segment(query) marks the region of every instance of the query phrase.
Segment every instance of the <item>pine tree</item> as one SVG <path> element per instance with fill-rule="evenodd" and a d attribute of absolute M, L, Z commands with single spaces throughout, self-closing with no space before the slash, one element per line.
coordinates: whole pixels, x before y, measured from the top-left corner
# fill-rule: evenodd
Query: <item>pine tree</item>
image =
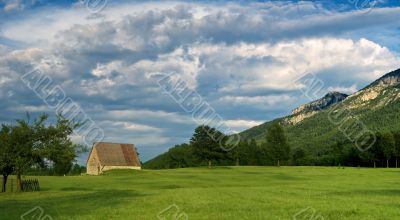
<path fill-rule="evenodd" d="M 280 166 L 280 162 L 284 160 L 289 160 L 290 148 L 285 132 L 278 122 L 274 122 L 267 128 L 266 141 L 266 146 L 272 157 L 273 158 L 277 161 L 277 165 Z"/>
<path fill-rule="evenodd" d="M 224 143 L 225 135 L 219 131 L 214 128 L 204 125 L 200 125 L 202 126 L 197 127 L 190 141 L 191 146 L 192 144 L 194 154 L 202 160 L 207 161 L 209 169 L 212 165 L 212 161 L 220 159 L 224 157 L 227 153 L 221 148 L 224 147 L 219 145 Z"/>

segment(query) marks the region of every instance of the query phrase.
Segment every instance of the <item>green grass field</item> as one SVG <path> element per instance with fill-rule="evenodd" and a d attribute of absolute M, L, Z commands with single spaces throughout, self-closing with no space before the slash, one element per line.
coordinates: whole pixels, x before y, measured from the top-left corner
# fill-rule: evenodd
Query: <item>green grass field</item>
<path fill-rule="evenodd" d="M 44 213 L 55 219 L 158 219 L 158 214 L 166 219 L 185 219 L 185 214 L 190 219 L 293 219 L 293 215 L 305 209 L 308 210 L 299 214 L 297 219 L 400 219 L 400 169 L 347 168 L 343 169 L 327 167 L 219 167 L 210 169 L 206 168 L 197 168 L 168 170 L 114 171 L 101 176 L 43 177 L 39 177 L 42 188 L 42 192 L 0 194 L 0 219 L 21 219 L 21 215 L 37 206 L 41 207 Z M 305 215 L 314 213 L 314 218 Z M 25 217 L 25 219 L 38 219 Z"/>

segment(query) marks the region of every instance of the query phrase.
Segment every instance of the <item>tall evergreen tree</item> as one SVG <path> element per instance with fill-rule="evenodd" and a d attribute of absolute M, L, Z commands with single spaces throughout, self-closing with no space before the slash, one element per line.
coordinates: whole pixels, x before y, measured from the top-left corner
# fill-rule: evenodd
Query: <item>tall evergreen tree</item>
<path fill-rule="evenodd" d="M 266 141 L 266 146 L 267 146 L 272 157 L 277 161 L 277 165 L 280 166 L 280 162 L 284 160 L 288 160 L 289 159 L 290 149 L 286 134 L 281 126 L 278 122 L 274 122 L 267 128 Z"/>
<path fill-rule="evenodd" d="M 194 133 L 190 141 L 191 146 L 192 144 L 194 154 L 202 160 L 207 161 L 209 167 L 213 166 L 211 162 L 222 158 L 226 155 L 226 153 L 219 144 L 224 144 L 225 135 L 221 132 L 217 130 L 206 125 L 201 125 L 196 128 Z"/>

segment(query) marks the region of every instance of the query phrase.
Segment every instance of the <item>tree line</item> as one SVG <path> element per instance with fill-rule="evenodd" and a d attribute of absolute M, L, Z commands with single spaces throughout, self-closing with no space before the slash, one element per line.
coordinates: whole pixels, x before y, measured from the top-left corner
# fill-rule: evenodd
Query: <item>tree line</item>
<path fill-rule="evenodd" d="M 177 145 L 165 153 L 145 163 L 143 168 L 156 169 L 163 169 L 202 166 L 223 165 L 287 165 L 290 158 L 290 147 L 285 132 L 279 123 L 274 123 L 267 128 L 267 134 L 264 142 L 260 144 L 256 143 L 254 139 L 247 141 L 242 140 L 235 146 L 229 146 L 228 139 L 229 137 L 216 129 L 206 125 L 202 125 L 196 128 L 193 135 L 188 143 Z M 228 151 L 223 149 L 232 149 Z"/>
<path fill-rule="evenodd" d="M 38 166 L 34 166 L 27 170 L 24 174 L 24 175 L 29 176 L 59 176 L 63 175 L 68 176 L 75 176 L 83 174 L 81 173 L 86 173 L 86 166 L 79 165 L 75 160 L 71 164 L 67 164 L 67 168 L 71 167 L 68 171 L 68 169 L 64 171 L 60 172 L 60 170 L 55 167 L 51 165 L 42 167 Z"/>
<path fill-rule="evenodd" d="M 77 154 L 86 150 L 84 146 L 75 144 L 70 140 L 70 136 L 75 128 L 82 125 L 71 121 L 58 114 L 56 124 L 49 124 L 47 115 L 42 115 L 31 121 L 29 115 L 26 120 L 18 120 L 12 124 L 2 124 L 0 132 L 0 171 L 2 174 L 2 192 L 6 192 L 6 185 L 9 174 L 16 174 L 17 191 L 21 191 L 21 175 L 25 174 L 33 170 L 44 169 L 51 167 L 56 174 L 63 175 L 70 171 Z"/>
<path fill-rule="evenodd" d="M 360 147 L 366 151 L 359 150 L 356 145 L 345 138 L 339 137 L 334 143 L 323 148 L 318 148 L 310 146 L 306 148 L 293 146 L 290 146 L 286 132 L 278 122 L 274 122 L 267 127 L 266 134 L 263 141 L 257 142 L 253 139 L 240 141 L 237 146 L 230 151 L 224 151 L 220 144 L 212 139 L 207 131 L 225 137 L 221 132 L 207 126 L 200 126 L 196 128 L 192 137 L 190 143 L 180 144 L 172 148 L 167 152 L 158 156 L 144 164 L 144 168 L 155 169 L 161 169 L 204 166 L 218 165 L 227 166 L 239 165 L 242 166 L 270 166 L 274 165 L 278 166 L 282 165 L 299 166 L 351 166 L 355 167 L 359 166 L 368 167 L 398 167 L 398 160 L 400 157 L 400 132 L 379 132 L 375 134 L 376 140 L 370 147 L 366 146 Z"/>

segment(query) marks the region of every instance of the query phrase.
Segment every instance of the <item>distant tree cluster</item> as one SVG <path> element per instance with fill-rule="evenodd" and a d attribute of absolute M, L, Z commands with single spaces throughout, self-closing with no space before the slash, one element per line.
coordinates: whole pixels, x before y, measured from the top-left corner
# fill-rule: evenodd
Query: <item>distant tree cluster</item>
<path fill-rule="evenodd" d="M 385 165 L 388 169 L 390 166 L 390 160 L 394 160 L 396 169 L 398 166 L 398 159 L 400 156 L 400 132 L 388 132 L 384 133 L 376 133 L 376 140 L 372 147 L 366 151 L 361 154 L 361 159 L 367 160 L 368 162 L 372 162 L 375 168 L 377 162 L 381 162 L 382 167 Z"/>
<path fill-rule="evenodd" d="M 71 176 L 81 175 L 82 173 L 86 173 L 86 166 L 83 166 L 76 163 L 74 163 L 71 167 L 71 168 L 68 172 L 64 173 L 57 172 L 57 168 L 52 165 L 42 166 L 44 167 L 38 166 L 34 166 L 27 170 L 24 174 L 24 175 L 31 176 L 58 176 L 62 175 Z"/>
<path fill-rule="evenodd" d="M 167 152 L 145 163 L 143 168 L 158 169 L 176 168 L 197 166 L 228 165 L 282 165 L 280 164 L 288 165 L 290 157 L 290 147 L 285 133 L 283 129 L 277 122 L 267 128 L 267 134 L 263 143 L 257 144 L 254 139 L 250 141 L 240 141 L 232 150 L 228 151 L 223 149 L 231 149 L 227 142 L 228 137 L 224 134 L 214 128 L 203 125 L 196 128 L 189 144 L 176 145 Z"/>
<path fill-rule="evenodd" d="M 69 173 L 73 165 L 73 162 L 78 153 L 86 149 L 80 145 L 73 144 L 69 137 L 72 133 L 74 129 L 81 125 L 77 123 L 72 122 L 59 115 L 55 125 L 47 123 L 48 115 L 42 115 L 30 123 L 29 116 L 27 120 L 19 120 L 14 124 L 2 124 L 0 132 L 0 170 L 3 176 L 2 185 L 2 192 L 6 192 L 6 185 L 9 174 L 15 174 L 17 178 L 17 190 L 21 190 L 21 175 L 25 174 L 30 171 L 51 166 L 51 168 L 55 174 L 62 175 Z"/>
<path fill-rule="evenodd" d="M 352 166 L 375 167 L 392 167 L 390 166 L 398 167 L 398 159 L 400 156 L 400 132 L 378 132 L 375 134 L 376 140 L 371 146 L 364 146 L 365 151 L 360 151 L 355 144 L 345 139 L 337 141 L 335 144 L 319 149 L 315 149 L 310 152 L 300 148 L 295 149 L 292 155 L 291 164 L 294 165 L 305 165 L 328 166 Z"/>
<path fill-rule="evenodd" d="M 398 167 L 398 160 L 400 157 L 400 132 L 380 132 L 376 133 L 376 140 L 372 146 L 365 151 L 360 151 L 355 144 L 344 138 L 339 139 L 333 143 L 322 148 L 310 147 L 290 147 L 286 133 L 277 121 L 268 125 L 264 141 L 258 143 L 253 139 L 240 141 L 237 146 L 230 151 L 224 151 L 217 142 L 213 140 L 207 132 L 208 131 L 214 132 L 216 136 L 223 135 L 221 132 L 207 126 L 200 126 L 196 128 L 193 136 L 189 144 L 176 145 L 167 152 L 145 163 L 143 168 L 155 169 L 159 169 L 189 167 L 219 165 L 264 166 L 280 165 L 303 166 L 337 166 L 390 167 Z"/>

